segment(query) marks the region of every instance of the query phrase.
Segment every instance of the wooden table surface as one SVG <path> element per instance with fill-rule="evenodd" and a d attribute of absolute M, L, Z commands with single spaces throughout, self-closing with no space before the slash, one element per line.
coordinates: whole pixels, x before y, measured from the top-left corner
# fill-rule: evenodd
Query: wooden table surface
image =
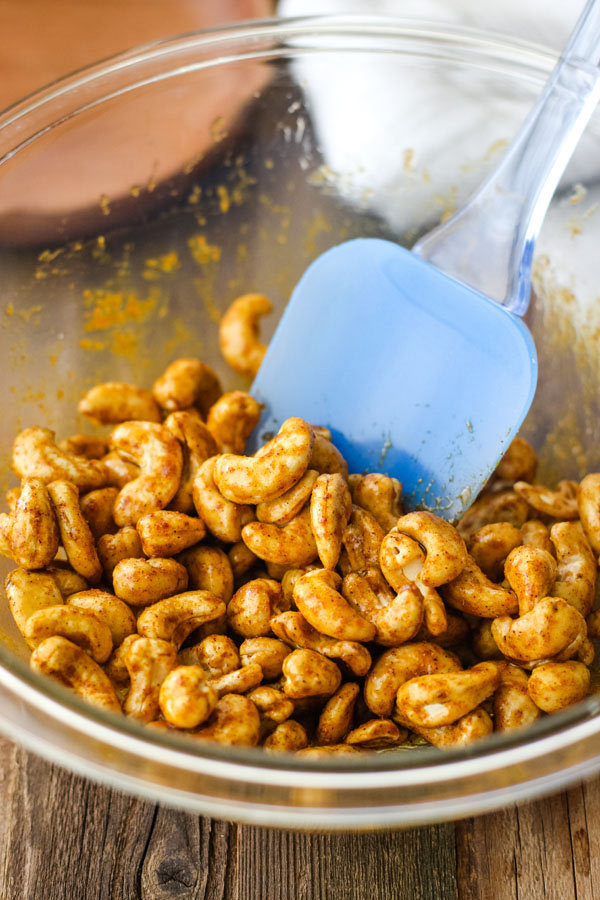
<path fill-rule="evenodd" d="M 238 900 L 598 900 L 600 896 L 600 778 L 550 799 L 474 819 L 404 831 L 342 835 L 285 832 L 226 823 L 170 810 L 108 790 L 51 765 L 0 738 L 0 900 Z"/>

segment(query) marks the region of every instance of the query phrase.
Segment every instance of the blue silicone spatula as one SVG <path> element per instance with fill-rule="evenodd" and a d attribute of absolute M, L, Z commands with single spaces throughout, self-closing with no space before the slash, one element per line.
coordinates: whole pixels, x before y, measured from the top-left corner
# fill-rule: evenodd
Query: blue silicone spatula
<path fill-rule="evenodd" d="M 255 440 L 293 415 L 331 428 L 334 441 L 354 472 L 383 470 L 401 479 L 408 505 L 427 508 L 453 521 L 471 504 L 520 426 L 532 402 L 537 378 L 537 356 L 531 335 L 519 317 L 527 310 L 534 243 L 555 187 L 600 97 L 600 0 L 590 0 L 542 94 L 497 169 L 455 216 L 420 240 L 411 252 L 389 241 L 359 238 L 328 250 L 309 267 L 294 290 L 251 390 L 265 408 Z"/>

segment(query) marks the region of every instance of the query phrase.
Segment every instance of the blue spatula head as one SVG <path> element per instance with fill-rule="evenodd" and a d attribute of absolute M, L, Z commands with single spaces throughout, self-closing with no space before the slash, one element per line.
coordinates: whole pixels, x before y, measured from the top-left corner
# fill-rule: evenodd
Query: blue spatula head
<path fill-rule="evenodd" d="M 253 435 L 254 449 L 290 415 L 331 428 L 334 443 L 348 460 L 351 472 L 384 471 L 402 480 L 407 507 L 424 507 L 452 521 L 459 517 L 477 495 L 520 426 L 532 400 L 537 379 L 537 357 L 531 336 L 521 320 L 474 290 L 454 280 L 406 250 L 388 241 L 358 238 L 324 253 L 308 268 L 293 293 L 251 390 L 266 409 Z"/>

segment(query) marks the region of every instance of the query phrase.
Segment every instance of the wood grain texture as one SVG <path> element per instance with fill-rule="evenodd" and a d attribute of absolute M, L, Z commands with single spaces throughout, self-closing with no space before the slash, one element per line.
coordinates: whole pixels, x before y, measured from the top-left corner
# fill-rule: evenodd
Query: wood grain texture
<path fill-rule="evenodd" d="M 228 824 L 159 807 L 92 784 L 0 740 L 0 900 L 193 900 L 407 900 L 457 900 L 456 855 L 453 824 L 397 832 L 340 835 L 287 832 Z"/>

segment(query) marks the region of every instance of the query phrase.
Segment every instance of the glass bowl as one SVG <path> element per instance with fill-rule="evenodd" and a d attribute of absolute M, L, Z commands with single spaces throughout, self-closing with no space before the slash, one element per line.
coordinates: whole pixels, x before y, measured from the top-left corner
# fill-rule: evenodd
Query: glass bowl
<path fill-rule="evenodd" d="M 272 298 L 276 311 L 264 328 L 268 338 L 293 286 L 309 262 L 331 245 L 354 236 L 381 236 L 407 243 L 449 214 L 492 167 L 519 125 L 554 63 L 553 55 L 541 48 L 472 32 L 408 21 L 341 17 L 257 22 L 168 40 L 124 54 L 53 84 L 0 116 L 0 343 L 5 385 L 0 442 L 6 488 L 10 486 L 9 452 L 17 429 L 33 424 L 49 426 L 62 436 L 90 428 L 75 416 L 77 398 L 94 382 L 117 379 L 150 386 L 171 358 L 196 354 L 215 366 L 227 389 L 248 386 L 227 370 L 216 347 L 219 316 L 237 294 L 259 290 Z M 97 711 L 55 683 L 30 672 L 23 643 L 4 604 L 0 608 L 0 729 L 33 751 L 89 777 L 162 802 L 217 817 L 284 827 L 342 829 L 405 826 L 465 816 L 555 790 L 600 769 L 598 701 L 595 695 L 565 713 L 546 718 L 526 734 L 498 735 L 460 752 L 442 753 L 432 748 L 369 755 L 365 759 L 312 761 L 268 755 L 258 750 L 191 743 Z M 555 197 L 538 246 L 533 303 L 527 318 L 540 352 L 540 385 L 524 432 L 541 452 L 541 478 L 579 477 L 597 467 L 600 425 L 598 385 L 600 310 L 595 300 L 600 270 L 596 159 L 600 158 L 600 118 L 594 118 Z"/>

